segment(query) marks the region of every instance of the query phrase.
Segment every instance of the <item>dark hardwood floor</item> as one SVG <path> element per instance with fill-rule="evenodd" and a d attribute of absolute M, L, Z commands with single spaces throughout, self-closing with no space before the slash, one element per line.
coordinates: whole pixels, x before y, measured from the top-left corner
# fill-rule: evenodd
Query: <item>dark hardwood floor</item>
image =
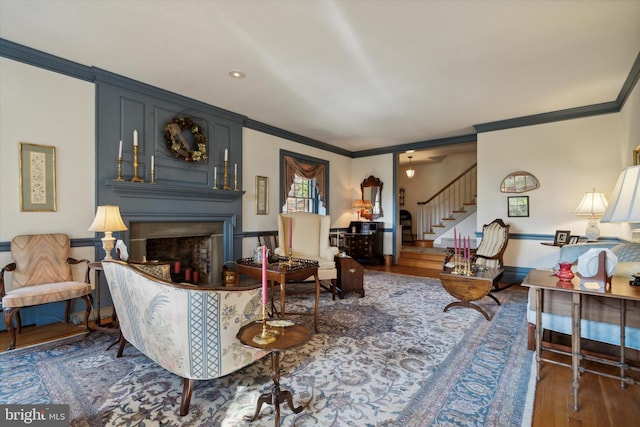
<path fill-rule="evenodd" d="M 629 385 L 623 391 L 620 387 L 620 381 L 588 373 L 583 374 L 580 381 L 580 410 L 576 412 L 572 411 L 573 399 L 571 381 L 571 369 L 549 363 L 545 363 L 542 368 L 541 379 L 536 389 L 532 427 L 613 427 L 634 425 L 640 421 L 640 384 Z M 82 328 L 61 323 L 37 327 L 25 327 L 18 337 L 19 348 L 84 332 Z M 412 267 L 394 266 L 390 267 L 380 266 L 364 266 L 368 269 L 425 277 L 438 277 L 439 271 Z M 0 349 L 5 349 L 8 345 L 8 333 L 4 330 L 0 335 Z M 640 373 L 634 372 L 633 377 L 640 383 Z M 570 361 L 566 357 L 564 362 Z"/>

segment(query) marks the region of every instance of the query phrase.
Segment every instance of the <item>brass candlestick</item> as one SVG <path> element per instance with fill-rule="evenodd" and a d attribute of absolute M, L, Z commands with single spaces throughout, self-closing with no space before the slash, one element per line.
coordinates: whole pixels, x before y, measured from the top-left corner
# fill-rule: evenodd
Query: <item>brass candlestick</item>
<path fill-rule="evenodd" d="M 254 342 L 260 345 L 265 345 L 275 341 L 277 339 L 277 335 L 272 331 L 270 331 L 267 325 L 268 312 L 267 308 L 267 304 L 263 304 L 262 315 L 262 322 L 263 324 L 261 333 L 254 336 L 253 339 Z"/>
<path fill-rule="evenodd" d="M 288 250 L 288 254 L 289 258 L 288 262 L 290 267 L 292 266 L 292 250 L 291 245 Z"/>
<path fill-rule="evenodd" d="M 124 181 L 124 179 L 122 177 L 122 157 L 119 157 L 117 162 L 118 164 L 117 174 L 117 178 L 114 179 L 114 181 Z"/>
<path fill-rule="evenodd" d="M 213 189 L 218 189 L 217 182 L 217 178 L 218 177 L 214 176 L 213 181 Z"/>
<path fill-rule="evenodd" d="M 155 171 L 153 168 L 151 171 L 151 183 L 154 184 L 155 184 Z"/>
<path fill-rule="evenodd" d="M 234 191 L 238 191 L 239 190 L 238 187 L 238 181 L 237 174 L 234 174 Z"/>
<path fill-rule="evenodd" d="M 226 160 L 224 161 L 223 180 L 223 189 L 226 190 L 231 190 L 231 188 L 228 184 L 228 161 Z"/>
<path fill-rule="evenodd" d="M 138 176 L 138 149 L 139 149 L 137 145 L 134 145 L 134 164 L 133 162 L 134 168 L 134 176 L 132 177 L 131 182 L 144 182 L 144 180 Z"/>

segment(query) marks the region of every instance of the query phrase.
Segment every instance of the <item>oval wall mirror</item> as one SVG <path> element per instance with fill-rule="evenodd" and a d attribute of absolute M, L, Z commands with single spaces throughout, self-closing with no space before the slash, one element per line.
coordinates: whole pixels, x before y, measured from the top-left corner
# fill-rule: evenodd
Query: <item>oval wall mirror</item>
<path fill-rule="evenodd" d="M 383 216 L 383 211 L 381 207 L 381 195 L 383 184 L 379 179 L 372 176 L 370 176 L 361 183 L 361 191 L 362 199 L 367 207 L 362 216 L 370 220 L 374 220 Z M 370 205 L 367 203 L 370 202 Z"/>

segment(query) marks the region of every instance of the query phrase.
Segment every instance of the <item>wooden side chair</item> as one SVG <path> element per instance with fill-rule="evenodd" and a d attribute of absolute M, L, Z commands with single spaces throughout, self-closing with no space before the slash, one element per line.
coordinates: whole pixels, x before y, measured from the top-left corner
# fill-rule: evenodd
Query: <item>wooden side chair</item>
<path fill-rule="evenodd" d="M 19 315 L 19 310 L 24 307 L 63 301 L 66 303 L 64 320 L 68 323 L 71 299 L 81 298 L 85 301 L 86 307 L 84 318 L 85 330 L 88 330 L 88 320 L 92 305 L 91 286 L 89 280 L 89 260 L 79 260 L 69 257 L 70 249 L 70 238 L 65 234 L 17 235 L 11 242 L 11 255 L 14 262 L 7 265 L 0 271 L 0 294 L 4 315 L 4 321 L 10 337 L 10 344 L 7 350 L 14 349 L 16 344 L 16 327 L 13 322 L 16 321 L 18 332 L 21 332 L 21 323 Z M 71 265 L 84 263 L 86 267 L 83 281 L 74 280 Z M 11 287 L 5 286 L 4 276 L 5 272 L 11 272 Z"/>
<path fill-rule="evenodd" d="M 504 267 L 503 256 L 507 246 L 509 238 L 509 231 L 510 225 L 506 225 L 502 219 L 496 219 L 490 223 L 483 226 L 483 233 L 481 242 L 473 253 L 473 262 L 477 265 L 484 266 L 490 268 L 500 268 Z"/>
<path fill-rule="evenodd" d="M 274 254 L 276 249 L 279 245 L 278 244 L 278 236 L 276 232 L 263 232 L 258 235 L 258 246 L 266 246 L 270 253 Z"/>

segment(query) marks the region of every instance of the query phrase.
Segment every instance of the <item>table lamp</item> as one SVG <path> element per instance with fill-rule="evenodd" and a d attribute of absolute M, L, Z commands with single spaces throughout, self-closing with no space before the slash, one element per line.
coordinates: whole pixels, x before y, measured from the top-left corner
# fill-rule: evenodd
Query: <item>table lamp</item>
<path fill-rule="evenodd" d="M 574 214 L 586 216 L 588 217 L 588 224 L 585 233 L 585 235 L 589 241 L 596 241 L 600 235 L 600 231 L 598 225 L 599 219 L 604 213 L 607 207 L 607 200 L 603 193 L 596 193 L 594 188 L 593 192 L 589 192 L 585 193 Z"/>
<path fill-rule="evenodd" d="M 358 217 L 358 221 L 362 220 L 361 219 L 361 214 L 365 207 L 364 201 L 360 199 L 355 199 L 352 206 L 352 209 L 356 209 Z"/>
<path fill-rule="evenodd" d="M 640 223 L 640 165 L 628 167 L 621 172 L 614 188 L 612 198 L 600 222 L 617 222 Z M 632 230 L 632 241 L 640 243 L 640 228 L 636 228 Z"/>
<path fill-rule="evenodd" d="M 120 213 L 119 206 L 105 205 L 107 206 L 98 206 L 95 218 L 88 231 L 100 232 L 104 232 L 105 236 L 101 239 L 103 244 L 103 248 L 105 252 L 104 260 L 112 260 L 111 252 L 115 245 L 115 239 L 112 235 L 112 232 L 117 231 L 125 231 L 127 228 L 122 219 Z"/>

